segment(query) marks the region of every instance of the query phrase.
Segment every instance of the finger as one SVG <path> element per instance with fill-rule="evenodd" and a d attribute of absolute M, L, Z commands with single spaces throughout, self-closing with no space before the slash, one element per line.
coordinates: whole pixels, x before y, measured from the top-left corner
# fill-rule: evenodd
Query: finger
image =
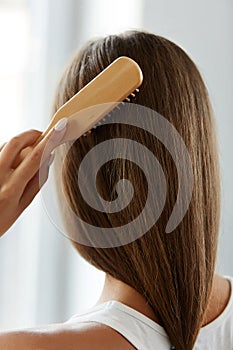
<path fill-rule="evenodd" d="M 11 168 L 11 167 L 15 161 L 15 160 L 22 150 L 31 145 L 36 141 L 41 134 L 42 133 L 36 130 L 31 130 L 20 134 L 14 137 L 8 142 L 4 145 L 1 151 L 0 160 L 0 162 L 1 172 L 5 170 L 7 168 Z"/>
<path fill-rule="evenodd" d="M 20 182 L 21 186 L 18 190 L 22 193 L 27 184 L 35 175 L 38 171 L 41 165 L 41 161 L 43 161 L 47 159 L 54 148 L 58 146 L 61 142 L 64 136 L 66 131 L 67 119 L 62 119 L 50 132 L 32 151 L 22 162 L 14 172 L 12 176 L 12 185 L 16 187 L 16 184 Z"/>
<path fill-rule="evenodd" d="M 33 200 L 45 183 L 47 181 L 49 173 L 49 169 L 54 159 L 54 155 L 50 155 L 52 156 L 47 160 L 36 174 L 30 181 L 27 185 L 21 198 L 19 204 L 21 212 L 27 208 Z"/>
<path fill-rule="evenodd" d="M 38 146 L 38 150 L 40 149 L 43 153 L 43 159 L 47 159 L 50 155 L 53 150 L 61 144 L 66 132 L 67 128 L 67 124 L 68 120 L 64 117 L 63 119 L 59 121 L 46 137 L 42 140 Z"/>
<path fill-rule="evenodd" d="M 0 146 L 0 153 L 4 147 L 5 147 L 6 143 L 6 142 Z"/>

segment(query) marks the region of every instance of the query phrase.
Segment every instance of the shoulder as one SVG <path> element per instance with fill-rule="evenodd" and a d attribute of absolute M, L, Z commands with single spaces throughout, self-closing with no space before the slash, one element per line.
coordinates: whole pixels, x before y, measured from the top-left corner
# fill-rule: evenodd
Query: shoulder
<path fill-rule="evenodd" d="M 0 333 L 0 349 L 9 350 L 62 350 L 75 347 L 75 349 L 90 350 L 118 350 L 119 348 L 122 350 L 131 350 L 135 348 L 120 334 L 108 326 L 92 322 L 93 323 L 84 323 L 73 326 L 65 324 L 56 324 L 38 328 L 12 332 Z"/>

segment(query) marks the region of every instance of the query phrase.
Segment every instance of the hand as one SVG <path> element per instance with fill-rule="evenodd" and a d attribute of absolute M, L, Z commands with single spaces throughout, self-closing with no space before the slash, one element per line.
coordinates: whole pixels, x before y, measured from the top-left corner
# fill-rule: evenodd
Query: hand
<path fill-rule="evenodd" d="M 1 147 L 0 148 L 0 237 L 9 229 L 34 198 L 39 191 L 41 186 L 45 183 L 48 177 L 49 167 L 51 165 L 53 158 L 51 151 L 61 143 L 66 131 L 66 119 L 62 119 L 38 145 L 33 147 L 36 141 L 41 136 L 41 132 L 34 130 L 27 131 L 15 137 Z M 46 155 L 43 154 L 46 145 Z M 43 156 L 43 164 L 41 164 L 42 154 Z M 16 160 L 20 158 L 20 163 Z"/>

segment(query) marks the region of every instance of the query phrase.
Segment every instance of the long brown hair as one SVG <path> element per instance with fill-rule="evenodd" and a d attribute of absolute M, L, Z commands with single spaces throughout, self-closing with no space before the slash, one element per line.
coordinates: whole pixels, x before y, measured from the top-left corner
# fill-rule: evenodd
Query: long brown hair
<path fill-rule="evenodd" d="M 118 137 L 135 139 L 153 152 L 160 163 L 166 176 L 168 189 L 166 201 L 162 214 L 154 226 L 144 235 L 131 243 L 119 247 L 109 248 L 96 248 L 73 242 L 74 246 L 85 259 L 96 267 L 131 286 L 144 296 L 177 350 L 192 350 L 203 321 L 212 286 L 215 267 L 219 223 L 220 192 L 215 127 L 207 90 L 196 66 L 182 49 L 167 39 L 150 33 L 131 31 L 118 35 L 113 35 L 90 42 L 77 53 L 63 75 L 58 88 L 54 112 L 115 59 L 120 56 L 128 56 L 137 61 L 143 71 L 144 81 L 135 103 L 150 108 L 164 116 L 178 131 L 185 143 L 193 164 L 194 185 L 191 202 L 183 220 L 171 234 L 165 234 L 165 228 L 175 202 L 178 189 L 177 172 L 170 155 L 163 144 L 143 130 L 131 126 L 121 125 L 102 125 L 90 134 L 77 140 L 68 153 L 63 171 L 63 183 L 72 208 L 79 217 L 91 224 L 106 227 L 117 227 L 136 217 L 142 210 L 147 193 L 143 172 L 127 159 L 114 159 L 99 170 L 97 181 L 98 190 L 105 200 L 112 200 L 116 183 L 122 178 L 129 178 L 135 189 L 135 197 L 126 210 L 110 214 L 97 211 L 87 205 L 80 194 L 75 176 L 82 160 L 91 148 L 104 140 Z"/>

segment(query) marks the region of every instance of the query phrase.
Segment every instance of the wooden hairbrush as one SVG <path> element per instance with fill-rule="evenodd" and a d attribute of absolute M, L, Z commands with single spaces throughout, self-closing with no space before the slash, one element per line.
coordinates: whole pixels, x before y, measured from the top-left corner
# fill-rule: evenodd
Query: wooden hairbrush
<path fill-rule="evenodd" d="M 64 142 L 84 135 L 97 125 L 102 123 L 99 121 L 102 119 L 121 102 L 126 101 L 130 102 L 135 95 L 143 80 L 142 72 L 138 64 L 130 58 L 123 56 L 118 58 L 91 81 L 58 110 L 53 117 L 51 122 L 46 130 L 35 143 L 38 144 L 56 124 L 61 119 L 66 118 L 75 119 L 75 123 L 68 123 Z M 76 116 L 77 114 L 77 118 L 69 118 Z M 93 110 L 92 106 L 96 106 Z"/>

